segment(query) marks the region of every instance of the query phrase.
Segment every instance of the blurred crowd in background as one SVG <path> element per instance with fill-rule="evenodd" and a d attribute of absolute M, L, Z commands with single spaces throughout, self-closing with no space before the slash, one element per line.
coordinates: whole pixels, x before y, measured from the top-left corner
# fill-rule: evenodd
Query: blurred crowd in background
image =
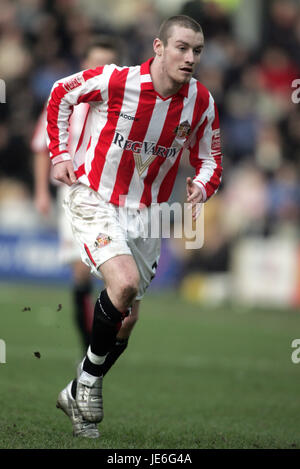
<path fill-rule="evenodd" d="M 32 213 L 33 177 L 30 143 L 36 122 L 53 84 L 57 79 L 78 72 L 83 53 L 91 35 L 99 34 L 112 35 L 120 41 L 123 65 L 136 65 L 152 56 L 152 42 L 163 19 L 172 14 L 189 14 L 203 26 L 205 46 L 197 77 L 211 92 L 219 108 L 224 165 L 223 182 L 218 194 L 205 205 L 205 244 L 198 252 L 185 250 L 179 239 L 170 246 L 181 266 L 180 282 L 194 273 L 198 275 L 210 273 L 226 273 L 233 268 L 233 250 L 240 240 L 278 238 L 299 243 L 300 199 L 300 90 L 300 37 L 300 0 L 248 0 L 130 1 L 115 0 L 111 2 L 70 0 L 1 0 L 0 25 L 0 77 L 6 84 L 6 103 L 0 104 L 0 212 L 11 200 L 28 203 Z M 186 175 L 191 175 L 187 160 L 183 159 L 178 181 L 171 199 L 184 201 Z M 194 284 L 190 280 L 187 292 Z"/>

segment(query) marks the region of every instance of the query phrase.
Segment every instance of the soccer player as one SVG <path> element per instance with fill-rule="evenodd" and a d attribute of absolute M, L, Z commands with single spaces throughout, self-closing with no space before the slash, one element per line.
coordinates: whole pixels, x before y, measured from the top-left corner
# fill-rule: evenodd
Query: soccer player
<path fill-rule="evenodd" d="M 87 70 L 58 81 L 54 84 L 47 108 L 48 122 L 47 128 L 49 149 L 55 178 L 71 187 L 64 205 L 82 254 L 82 258 L 94 274 L 103 278 L 105 286 L 95 304 L 91 341 L 86 355 L 77 370 L 77 379 L 71 381 L 58 397 L 58 404 L 69 416 L 71 407 L 75 416 L 80 416 L 80 435 L 88 437 L 98 437 L 97 424 L 103 419 L 102 384 L 106 364 L 117 337 L 128 337 L 138 315 L 140 302 L 155 273 L 160 253 L 160 239 L 145 235 L 151 223 L 151 205 L 166 202 L 170 196 L 183 150 L 189 148 L 190 160 L 196 176 L 187 178 L 187 202 L 195 209 L 198 203 L 207 201 L 219 188 L 222 170 L 218 113 L 212 97 L 208 90 L 192 77 L 200 58 L 205 41 L 201 26 L 190 17 L 178 15 L 164 21 L 153 43 L 154 57 L 139 66 L 125 67 L 110 65 Z M 68 123 L 73 107 L 83 102 L 89 103 L 90 108 L 73 161 L 68 151 Z"/>
<path fill-rule="evenodd" d="M 36 125 L 32 140 L 31 147 L 34 154 L 34 200 L 37 210 L 44 216 L 49 215 L 51 207 L 50 179 L 57 186 L 58 228 L 60 244 L 59 255 L 61 262 L 72 266 L 73 276 L 73 285 L 72 292 L 75 321 L 79 331 L 83 347 L 86 352 L 90 341 L 93 317 L 92 282 L 89 267 L 81 261 L 80 251 L 74 239 L 71 226 L 65 216 L 62 203 L 69 189 L 67 185 L 54 180 L 50 176 L 52 166 L 49 157 L 46 139 L 47 116 L 46 105 Z M 92 39 L 87 48 L 81 64 L 83 69 L 88 69 L 113 63 L 119 63 L 119 56 L 118 45 L 114 38 L 106 36 L 100 36 Z M 89 103 L 82 103 L 74 108 L 70 121 L 68 148 L 70 155 L 74 155 L 89 108 Z"/>

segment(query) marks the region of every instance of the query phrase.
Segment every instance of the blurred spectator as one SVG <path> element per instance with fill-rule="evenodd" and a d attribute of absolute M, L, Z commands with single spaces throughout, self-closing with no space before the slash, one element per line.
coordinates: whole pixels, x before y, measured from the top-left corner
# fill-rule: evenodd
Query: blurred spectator
<path fill-rule="evenodd" d="M 253 86 L 253 82 L 247 79 L 251 73 L 253 77 L 253 69 L 249 68 L 245 68 L 242 74 L 240 83 L 235 86 L 230 88 L 227 93 L 225 99 L 224 113 L 222 119 L 222 125 L 223 145 L 225 154 L 227 154 L 231 161 L 239 161 L 254 154 L 255 150 L 258 129 L 260 125 L 259 118 L 257 111 L 256 104 L 258 97 L 258 90 Z"/>
<path fill-rule="evenodd" d="M 293 161 L 295 164 L 295 168 L 299 177 L 300 173 L 300 110 L 299 105 L 293 105 L 291 112 L 280 122 L 278 128 L 281 133 L 282 143 L 282 153 L 284 160 Z"/>
<path fill-rule="evenodd" d="M 221 213 L 223 232 L 228 238 L 235 239 L 242 236 L 255 234 L 262 235 L 265 233 L 266 221 L 268 206 L 268 181 L 264 174 L 254 165 L 252 160 L 248 159 L 241 164 L 227 172 L 227 179 L 226 186 L 222 193 L 222 208 Z"/>
<path fill-rule="evenodd" d="M 282 159 L 281 140 L 279 131 L 277 126 L 273 124 L 269 123 L 260 126 L 258 133 L 255 152 L 255 158 L 258 168 L 267 173 L 272 173 L 278 170 L 282 163 Z"/>
<path fill-rule="evenodd" d="M 192 17 L 202 25 L 205 34 L 205 38 L 208 39 L 221 35 L 226 35 L 230 34 L 232 26 L 231 17 L 224 7 L 220 2 L 214 1 L 190 0 L 184 4 L 181 10 L 181 14 L 184 14 Z"/>
<path fill-rule="evenodd" d="M 35 72 L 31 78 L 31 88 L 37 104 L 41 107 L 48 97 L 54 82 L 60 78 L 71 75 L 74 71 L 64 60 L 55 57 L 51 60 L 48 56 L 46 63 L 36 68 Z"/>
<path fill-rule="evenodd" d="M 125 27 L 124 36 L 130 45 L 129 52 L 129 59 L 131 63 L 136 64 L 143 62 L 153 55 L 153 39 L 157 34 L 161 21 L 161 19 L 153 2 L 146 2 L 144 1 L 137 4 L 135 13 L 132 18 L 132 25 L 131 23 L 127 29 Z"/>
<path fill-rule="evenodd" d="M 205 217 L 204 228 L 205 232 L 204 237 L 204 243 L 202 248 L 198 250 L 194 250 L 189 252 L 188 260 L 185 265 L 184 276 L 193 272 L 206 272 L 210 273 L 215 272 L 225 272 L 229 270 L 231 237 L 225 232 L 223 224 L 222 210 L 224 209 L 221 195 L 216 195 L 211 204 L 207 205 L 205 208 Z"/>
<path fill-rule="evenodd" d="M 289 56 L 281 47 L 270 46 L 263 52 L 260 64 L 260 78 L 261 86 L 270 93 L 282 95 L 286 98 L 290 93 L 291 84 L 293 80 L 299 76 L 299 69 L 289 57 Z"/>
<path fill-rule="evenodd" d="M 269 221 L 273 232 L 277 233 L 288 226 L 295 231 L 299 229 L 300 209 L 300 191 L 299 178 L 295 166 L 291 163 L 285 163 L 276 171 L 274 179 L 270 183 L 268 188 L 269 202 L 268 211 Z"/>
<path fill-rule="evenodd" d="M 24 77 L 28 72 L 31 65 L 31 62 L 29 53 L 24 46 L 23 42 L 23 38 L 18 28 L 13 25 L 6 28 L 5 34 L 0 44 L 0 61 L 1 77 L 5 80 L 18 79 Z"/>
<path fill-rule="evenodd" d="M 292 0 L 277 0 L 270 2 L 268 2 L 270 10 L 270 16 L 263 29 L 264 46 L 277 46 L 283 49 L 291 55 L 295 61 L 298 61 L 298 65 L 300 65 L 299 49 L 300 43 L 300 38 L 297 32 L 300 18 L 299 13 L 300 13 L 299 2 Z"/>

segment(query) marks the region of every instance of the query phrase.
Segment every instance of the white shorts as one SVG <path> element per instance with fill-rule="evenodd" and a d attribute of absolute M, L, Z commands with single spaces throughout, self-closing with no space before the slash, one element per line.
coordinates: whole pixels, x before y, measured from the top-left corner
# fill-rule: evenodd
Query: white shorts
<path fill-rule="evenodd" d="M 150 232 L 149 226 L 151 219 L 148 215 L 148 208 L 141 210 L 120 208 L 103 200 L 97 192 L 81 184 L 75 184 L 70 188 L 63 204 L 68 218 L 72 226 L 74 236 L 79 245 L 82 261 L 91 268 L 91 272 L 98 277 L 102 278 L 99 268 L 106 261 L 116 256 L 125 254 L 133 256 L 139 271 L 140 277 L 139 291 L 136 300 L 141 299 L 155 274 L 159 259 L 161 242 L 160 238 L 154 238 L 144 235 Z"/>
<path fill-rule="evenodd" d="M 63 207 L 63 202 L 69 193 L 70 187 L 65 184 L 61 184 L 57 189 L 57 203 L 58 225 L 59 250 L 58 255 L 59 261 L 64 264 L 70 264 L 81 260 L 81 255 L 79 247 L 74 237 L 73 231 L 70 223 L 66 216 L 65 211 Z"/>

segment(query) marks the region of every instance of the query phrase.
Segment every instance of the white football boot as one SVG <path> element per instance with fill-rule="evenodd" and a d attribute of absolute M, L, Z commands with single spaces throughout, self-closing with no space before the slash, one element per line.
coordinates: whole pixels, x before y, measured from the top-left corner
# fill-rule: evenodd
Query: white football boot
<path fill-rule="evenodd" d="M 103 377 L 95 377 L 89 374 L 82 370 L 83 361 L 78 365 L 77 374 L 77 381 L 76 400 L 77 406 L 82 415 L 87 421 L 97 423 L 101 422 L 104 416 L 103 411 L 102 386 Z"/>
<path fill-rule="evenodd" d="M 56 407 L 62 410 L 70 419 L 72 423 L 73 429 L 73 436 L 79 437 L 92 438 L 99 438 L 100 434 L 96 424 L 86 420 L 81 414 L 79 410 L 75 399 L 72 397 L 71 392 L 72 380 L 66 388 L 61 391 L 58 396 Z"/>

